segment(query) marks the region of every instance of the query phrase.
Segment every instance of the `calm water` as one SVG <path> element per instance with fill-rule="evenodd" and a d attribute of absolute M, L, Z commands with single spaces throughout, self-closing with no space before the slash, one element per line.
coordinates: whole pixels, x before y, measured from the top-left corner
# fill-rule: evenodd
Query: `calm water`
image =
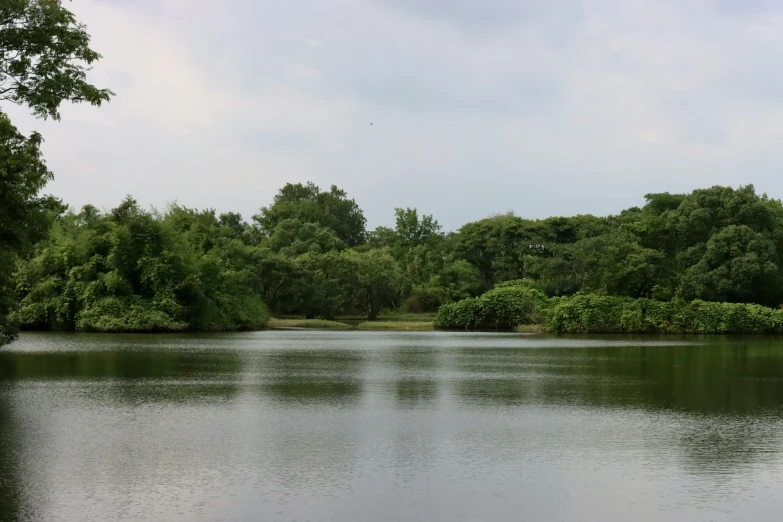
<path fill-rule="evenodd" d="M 783 341 L 769 338 L 566 337 L 424 333 L 340 333 L 275 331 L 243 334 L 172 336 L 25 334 L 19 342 L 0 350 L 0 521 L 84 521 L 127 520 L 176 521 L 610 521 L 783 520 Z"/>

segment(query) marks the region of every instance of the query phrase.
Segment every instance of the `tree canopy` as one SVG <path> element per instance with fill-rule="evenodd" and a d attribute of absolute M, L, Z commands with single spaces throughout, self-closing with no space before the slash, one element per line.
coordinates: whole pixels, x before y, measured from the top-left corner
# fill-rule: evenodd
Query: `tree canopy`
<path fill-rule="evenodd" d="M 285 220 L 294 219 L 302 223 L 310 223 L 332 230 L 340 240 L 350 248 L 364 243 L 366 239 L 366 220 L 361 210 L 353 199 L 348 199 L 346 192 L 333 185 L 328 192 L 322 190 L 312 182 L 304 184 L 286 184 L 275 197 L 272 206 L 262 208 L 259 214 L 253 217 L 265 234 L 272 234 L 279 224 Z"/>
<path fill-rule="evenodd" d="M 367 240 L 349 245 L 345 231 L 355 229 L 361 209 L 336 186 L 325 196 L 314 184 L 284 186 L 272 205 L 248 223 L 237 213 L 220 214 L 173 205 L 161 212 L 143 209 L 130 197 L 106 213 L 88 205 L 79 212 L 61 213 L 46 200 L 30 199 L 29 205 L 41 209 L 41 231 L 53 220 L 51 233 L 38 236 L 33 255 L 20 260 L 15 277 L 6 281 L 14 286 L 19 307 L 15 313 L 24 326 L 89 330 L 223 330 L 261 327 L 270 313 L 331 319 L 343 315 L 377 318 L 384 309 L 432 313 L 445 304 L 466 300 L 465 310 L 487 305 L 498 313 L 486 325 L 503 328 L 532 309 L 540 298 L 588 294 L 621 298 L 718 301 L 776 306 L 783 301 L 783 208 L 779 201 L 755 193 L 753 187 L 714 187 L 683 195 L 647 195 L 647 205 L 606 217 L 583 215 L 532 220 L 508 214 L 494 216 L 464 225 L 458 232 L 444 233 L 434 217 L 410 208 L 395 208 L 394 227 L 379 227 L 365 235 Z M 16 135 L 13 149 L 41 169 L 34 143 Z M 492 293 L 493 289 L 517 288 L 521 279 L 525 290 Z M 487 298 L 469 301 L 489 291 Z"/>
<path fill-rule="evenodd" d="M 102 57 L 89 47 L 90 37 L 83 24 L 78 23 L 73 13 L 64 8 L 60 0 L 4 0 L 0 5 L 0 100 L 28 106 L 37 117 L 60 119 L 59 107 L 63 101 L 84 102 L 99 106 L 110 99 L 113 94 L 109 89 L 99 88 L 86 81 L 86 74 L 92 64 Z"/>
<path fill-rule="evenodd" d="M 7 315 L 14 305 L 12 288 L 12 275 L 18 253 L 28 250 L 37 241 L 47 236 L 50 225 L 56 214 L 63 210 L 61 204 L 53 198 L 39 196 L 40 189 L 53 177 L 42 157 L 40 150 L 41 136 L 35 133 L 29 137 L 25 137 L 12 124 L 6 114 L 0 113 L 0 346 L 11 340 L 15 330 L 8 320 Z"/>
<path fill-rule="evenodd" d="M 59 108 L 63 101 L 84 102 L 99 106 L 114 94 L 109 90 L 98 88 L 85 80 L 90 65 L 101 57 L 89 47 L 90 38 L 84 26 L 77 22 L 73 14 L 63 7 L 61 0 L 4 0 L 0 5 L 0 101 L 29 107 L 37 117 L 60 120 Z M 0 110 L 0 345 L 7 343 L 15 337 L 15 321 L 7 316 L 15 304 L 10 286 L 18 256 L 28 254 L 31 244 L 45 236 L 54 217 L 64 211 L 64 206 L 55 198 L 39 196 L 40 192 L 53 175 L 43 160 L 40 150 L 42 138 L 37 132 L 26 138 L 15 128 L 5 113 Z"/>

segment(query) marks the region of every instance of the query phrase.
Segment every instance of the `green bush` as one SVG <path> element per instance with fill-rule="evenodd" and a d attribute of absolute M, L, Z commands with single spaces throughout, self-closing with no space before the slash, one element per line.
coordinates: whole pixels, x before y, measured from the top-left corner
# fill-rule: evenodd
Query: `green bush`
<path fill-rule="evenodd" d="M 537 324 L 540 320 L 540 314 L 547 301 L 546 296 L 540 291 L 524 286 L 501 286 L 484 294 L 479 298 L 483 303 L 485 328 L 496 330 L 511 330 L 522 324 Z"/>
<path fill-rule="evenodd" d="M 648 299 L 635 299 L 590 295 L 578 295 L 568 298 L 559 298 L 549 309 L 545 318 L 545 326 L 548 331 L 563 333 L 661 333 L 702 334 L 764 334 L 783 333 L 783 310 L 777 310 L 754 304 L 727 303 L 675 300 L 664 302 Z"/>
<path fill-rule="evenodd" d="M 100 300 L 78 313 L 76 324 L 78 330 L 85 331 L 108 332 L 164 332 L 181 331 L 186 329 L 186 323 L 175 321 L 164 312 L 153 307 L 149 303 L 137 298 L 122 299 L 114 297 L 108 297 Z"/>
<path fill-rule="evenodd" d="M 437 329 L 460 330 L 515 330 L 521 325 L 542 325 L 546 331 L 558 333 L 667 333 L 690 334 L 783 334 L 783 311 L 753 304 L 708 302 L 697 300 L 689 302 L 679 299 L 664 301 L 585 294 L 547 299 L 540 291 L 524 286 L 500 285 L 478 298 L 471 298 L 442 306 L 438 311 L 434 325 Z"/>
<path fill-rule="evenodd" d="M 501 284 L 497 287 L 477 298 L 470 298 L 454 303 L 441 306 L 435 319 L 435 327 L 439 329 L 460 330 L 511 330 L 522 324 L 537 324 L 541 322 L 541 315 L 547 306 L 548 301 L 545 295 L 525 284 L 520 285 L 515 281 Z"/>
<path fill-rule="evenodd" d="M 484 327 L 485 309 L 484 304 L 480 298 L 467 298 L 457 302 L 444 305 L 439 308 L 434 324 L 436 329 L 453 330 L 479 330 Z"/>

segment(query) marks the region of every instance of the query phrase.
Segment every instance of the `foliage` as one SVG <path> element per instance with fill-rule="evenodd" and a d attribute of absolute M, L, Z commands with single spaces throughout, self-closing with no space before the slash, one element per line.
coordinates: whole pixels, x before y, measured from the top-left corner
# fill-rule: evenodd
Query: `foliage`
<path fill-rule="evenodd" d="M 383 307 L 393 308 L 398 304 L 402 285 L 402 275 L 395 260 L 386 250 L 380 249 L 367 252 L 348 251 L 343 256 L 343 260 L 350 268 L 348 284 L 354 309 L 363 311 L 369 320 L 375 320 Z"/>
<path fill-rule="evenodd" d="M 345 323 L 334 321 L 319 319 L 284 319 L 274 318 L 269 321 L 268 326 L 272 328 L 292 328 L 315 329 L 342 330 L 347 330 L 351 329 L 351 326 Z"/>
<path fill-rule="evenodd" d="M 461 330 L 470 331 L 485 329 L 485 318 L 486 312 L 484 303 L 480 298 L 470 297 L 460 301 L 443 305 L 439 309 L 434 323 L 435 329 L 452 330 Z"/>
<path fill-rule="evenodd" d="M 649 295 L 656 281 L 658 268 L 664 258 L 663 252 L 641 246 L 637 237 L 623 229 L 582 239 L 570 244 L 552 246 L 554 255 L 550 257 L 540 257 L 530 256 L 527 261 L 529 275 L 542 280 L 542 287 L 553 295 L 569 294 L 578 291 L 592 292 L 610 295 L 639 296 Z"/>
<path fill-rule="evenodd" d="M 539 316 L 542 310 L 546 305 L 548 300 L 543 293 L 535 289 L 524 286 L 506 286 L 491 290 L 480 297 L 485 313 L 485 324 L 487 328 L 494 330 L 510 330 L 521 324 L 535 324 L 539 322 Z"/>
<path fill-rule="evenodd" d="M 104 215 L 88 205 L 78 214 L 70 213 L 56 223 L 49 239 L 38 245 L 36 255 L 21 265 L 16 278 L 22 324 L 29 327 L 67 329 L 90 331 L 165 331 L 190 330 L 205 331 L 264 328 L 269 314 L 259 295 L 261 285 L 252 266 L 252 249 L 235 238 L 236 231 L 221 223 L 211 211 L 201 212 L 174 206 L 163 216 L 142 210 L 132 198 L 126 198 L 118 207 Z"/>
<path fill-rule="evenodd" d="M 590 294 L 581 294 L 569 297 L 546 298 L 535 290 L 526 290 L 516 286 L 490 291 L 479 298 L 472 298 L 440 307 L 434 326 L 439 329 L 464 330 L 530 330 L 530 325 L 539 325 L 534 331 L 544 330 L 556 333 L 609 333 L 718 334 L 783 334 L 783 311 L 754 304 L 710 302 L 696 300 L 689 302 L 679 299 L 664 302 L 645 298 L 637 299 Z"/>
<path fill-rule="evenodd" d="M 402 306 L 405 311 L 411 313 L 423 313 L 434 312 L 443 304 L 449 301 L 449 298 L 447 290 L 435 284 L 418 284 L 413 286 L 408 296 L 404 301 Z"/>
<path fill-rule="evenodd" d="M 455 303 L 444 305 L 439 309 L 435 322 L 435 327 L 440 329 L 463 330 L 511 330 L 519 325 L 536 324 L 540 322 L 542 313 L 549 301 L 543 293 L 531 287 L 531 282 L 523 280 L 518 282 L 512 282 L 499 286 L 477 298 L 469 298 Z"/>
<path fill-rule="evenodd" d="M 290 218 L 282 221 L 275 228 L 266 245 L 273 251 L 289 257 L 293 257 L 307 253 L 323 253 L 343 249 L 344 245 L 333 230 L 314 223 L 304 223 L 296 219 Z"/>
<path fill-rule="evenodd" d="M 311 223 L 332 230 L 340 241 L 351 248 L 364 243 L 366 239 L 365 225 L 366 221 L 361 210 L 353 199 L 348 199 L 346 192 L 333 185 L 327 193 L 312 183 L 306 184 L 286 184 L 275 197 L 272 206 L 262 208 L 259 214 L 253 217 L 265 234 L 272 235 L 282 222 L 289 219 L 295 219 L 302 223 Z"/>
<path fill-rule="evenodd" d="M 295 284 L 296 291 L 295 312 L 304 313 L 309 319 L 318 316 L 333 320 L 345 307 L 346 301 L 350 296 L 350 291 L 347 282 L 352 276 L 350 263 L 346 263 L 341 255 L 337 252 L 329 252 L 325 254 L 308 253 L 297 258 L 296 262 L 301 274 Z"/>
<path fill-rule="evenodd" d="M 717 334 L 738 333 L 759 334 L 783 333 L 783 311 L 753 304 L 708 302 L 697 300 L 690 302 L 677 299 L 667 302 L 645 299 L 633 299 L 591 295 L 579 295 L 567 298 L 557 298 L 547 313 L 545 323 L 547 330 L 554 332 L 587 333 L 678 333 Z"/>
<path fill-rule="evenodd" d="M 98 106 L 114 94 L 106 89 L 100 89 L 86 82 L 86 67 L 101 57 L 88 47 L 89 37 L 83 25 L 77 23 L 72 13 L 63 8 L 60 0 L 4 0 L 0 5 L 0 101 L 29 106 L 37 117 L 60 119 L 59 108 L 63 101 L 87 102 Z M 52 177 L 41 156 L 40 149 L 42 137 L 36 132 L 28 138 L 20 134 L 4 113 L 0 110 L 0 346 L 14 339 L 17 328 L 17 319 L 8 315 L 15 306 L 12 276 L 19 256 L 28 254 L 32 243 L 45 237 L 53 219 L 66 209 L 55 198 L 39 196 L 40 191 Z"/>
<path fill-rule="evenodd" d="M 458 233 L 443 233 L 436 219 L 411 208 L 395 208 L 395 228 L 379 227 L 365 236 L 361 210 L 336 187 L 325 193 L 311 183 L 283 187 L 273 203 L 247 224 L 239 214 L 195 210 L 173 205 L 163 213 L 144 211 L 130 198 L 105 215 L 90 206 L 57 220 L 48 238 L 38 243 L 35 256 L 20 263 L 14 287 L 21 306 L 15 314 L 29 327 L 105 330 L 224 330 L 262 327 L 268 316 L 265 305 L 275 314 L 329 320 L 345 315 L 373 320 L 383 314 L 436 312 L 437 328 L 464 330 L 513 330 L 546 327 L 556 331 L 732 331 L 770 330 L 747 326 L 733 315 L 731 326 L 716 326 L 704 318 L 709 306 L 683 305 L 693 300 L 774 306 L 783 301 L 783 204 L 755 193 L 752 187 L 703 189 L 686 195 L 649 194 L 644 208 L 632 207 L 612 217 L 579 216 L 526 220 L 507 213 L 464 225 Z M 58 215 L 55 206 L 42 216 L 52 222 Z"/>
<path fill-rule="evenodd" d="M 114 94 L 109 90 L 97 88 L 86 81 L 86 73 L 90 65 L 102 57 L 89 47 L 90 38 L 83 24 L 78 23 L 72 13 L 63 7 L 61 0 L 4 0 L 0 5 L 0 99 L 16 104 L 29 106 L 37 117 L 60 119 L 59 107 L 63 101 L 84 102 L 99 106 Z"/>
<path fill-rule="evenodd" d="M 499 215 L 464 225 L 459 232 L 456 249 L 460 256 L 476 267 L 482 277 L 487 288 L 491 288 L 498 281 L 520 278 L 523 273 L 523 260 L 528 251 L 535 250 L 538 242 L 525 220 L 513 215 Z"/>
<path fill-rule="evenodd" d="M 17 253 L 28 250 L 32 243 L 44 236 L 50 220 L 57 211 L 58 202 L 50 198 L 38 196 L 40 190 L 52 176 L 41 156 L 40 147 L 42 139 L 40 135 L 34 133 L 31 137 L 27 138 L 16 129 L 5 114 L 0 113 L 0 346 L 13 339 L 15 328 L 7 315 L 13 306 L 12 291 L 12 273 L 15 266 Z"/>
<path fill-rule="evenodd" d="M 714 301 L 751 302 L 755 301 L 767 304 L 777 304 L 781 296 L 781 275 L 779 267 L 779 260 L 774 241 L 760 232 L 756 232 L 746 225 L 730 225 L 711 236 L 707 242 L 700 259 L 686 270 L 681 279 L 681 293 L 684 297 L 697 298 Z"/>

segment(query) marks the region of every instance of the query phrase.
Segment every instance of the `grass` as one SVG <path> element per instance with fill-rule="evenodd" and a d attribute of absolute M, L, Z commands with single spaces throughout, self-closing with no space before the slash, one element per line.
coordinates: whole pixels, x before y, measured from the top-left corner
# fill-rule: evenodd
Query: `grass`
<path fill-rule="evenodd" d="M 271 318 L 268 324 L 268 328 L 296 328 L 330 330 L 347 330 L 352 329 L 350 325 L 341 322 L 318 319 L 291 319 Z"/>
<path fill-rule="evenodd" d="M 372 331 L 430 331 L 434 330 L 433 322 L 434 314 L 400 314 L 393 316 L 384 316 L 375 321 L 368 321 L 364 318 L 341 318 L 340 322 L 320 319 L 288 318 L 272 318 L 268 324 L 268 328 L 293 328 L 323 330 L 351 330 Z M 513 330 L 517 333 L 546 333 L 542 325 L 519 325 Z M 344 321 L 353 321 L 355 326 Z"/>
<path fill-rule="evenodd" d="M 382 315 L 378 318 L 379 321 L 402 322 L 433 322 L 437 314 L 433 312 L 434 313 L 406 313 Z"/>
<path fill-rule="evenodd" d="M 535 324 L 529 325 L 519 325 L 514 328 L 514 332 L 521 333 L 544 333 L 546 332 L 545 328 L 541 325 Z"/>
<path fill-rule="evenodd" d="M 433 322 L 437 313 L 390 313 L 386 312 L 381 314 L 374 322 Z M 368 321 L 367 316 L 363 315 L 359 316 L 338 316 L 336 320 L 343 321 L 347 321 L 359 323 Z"/>
<path fill-rule="evenodd" d="M 377 321 L 368 321 L 360 323 L 357 327 L 359 330 L 372 331 L 430 331 L 434 329 L 432 321 L 417 320 L 415 321 L 402 321 L 381 320 Z"/>

